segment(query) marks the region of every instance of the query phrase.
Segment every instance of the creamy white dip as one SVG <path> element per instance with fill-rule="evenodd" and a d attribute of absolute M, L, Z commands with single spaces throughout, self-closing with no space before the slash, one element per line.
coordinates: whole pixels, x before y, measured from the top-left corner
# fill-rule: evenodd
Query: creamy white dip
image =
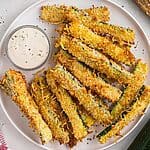
<path fill-rule="evenodd" d="M 36 68 L 44 63 L 47 58 L 49 54 L 49 42 L 46 35 L 43 32 L 36 28 L 34 28 L 31 26 L 26 26 L 22 28 L 21 28 L 12 34 L 8 42 L 8 48 L 7 53 L 10 60 L 17 66 L 24 69 L 32 69 Z"/>

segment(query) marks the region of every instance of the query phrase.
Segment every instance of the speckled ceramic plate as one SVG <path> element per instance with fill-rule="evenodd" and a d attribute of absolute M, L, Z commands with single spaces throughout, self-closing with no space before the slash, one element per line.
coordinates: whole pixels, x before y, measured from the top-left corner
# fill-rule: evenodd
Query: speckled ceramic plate
<path fill-rule="evenodd" d="M 136 32 L 136 37 L 135 48 L 133 45 L 132 51 L 138 59 L 140 58 L 147 63 L 150 68 L 150 57 L 149 45 L 148 40 L 140 26 L 133 17 L 129 14 L 123 9 L 114 3 L 110 1 L 104 0 L 86 0 L 86 2 L 82 0 L 49 0 L 41 1 L 36 3 L 28 8 L 19 15 L 13 22 L 7 30 L 1 41 L 0 46 L 1 53 L 0 60 L 0 77 L 7 69 L 12 68 L 19 70 L 19 69 L 12 65 L 8 59 L 5 55 L 7 39 L 9 35 L 13 30 L 19 26 L 26 25 L 37 25 L 44 30 L 49 37 L 51 42 L 51 49 L 53 54 L 55 51 L 55 49 L 53 46 L 53 36 L 55 36 L 55 26 L 50 24 L 44 23 L 39 19 L 40 11 L 40 7 L 43 5 L 64 4 L 67 5 L 74 5 L 80 8 L 85 8 L 93 6 L 91 5 L 100 6 L 104 5 L 109 8 L 111 15 L 111 23 L 114 24 L 132 28 Z M 59 150 L 65 150 L 68 148 L 64 145 L 61 145 L 57 142 L 51 142 L 46 145 L 41 145 L 39 139 L 28 126 L 27 120 L 23 117 L 18 108 L 7 96 L 0 92 L 0 102 L 3 109 L 9 119 L 19 132 L 32 142 L 42 148 L 48 149 Z M 83 141 L 78 143 L 73 149 L 76 150 L 88 150 L 105 149 L 115 144 L 116 140 L 112 138 L 105 144 L 100 144 L 96 139 L 88 141 L 86 137 Z M 131 133 L 138 124 L 142 120 L 143 116 L 137 118 L 127 126 L 121 131 L 123 137 L 118 137 L 117 143 L 122 140 Z M 33 71 L 22 71 L 26 76 L 29 81 L 32 76 L 32 74 L 36 72 L 43 67 L 50 65 L 53 65 L 53 61 L 50 57 L 45 64 L 45 65 L 38 69 Z M 146 84 L 150 84 L 150 73 L 145 83 Z M 100 132 L 102 129 L 102 127 L 98 127 L 95 131 Z M 93 138 L 93 135 L 98 133 L 95 132 L 87 136 Z M 92 127 L 95 128 L 97 127 Z"/>

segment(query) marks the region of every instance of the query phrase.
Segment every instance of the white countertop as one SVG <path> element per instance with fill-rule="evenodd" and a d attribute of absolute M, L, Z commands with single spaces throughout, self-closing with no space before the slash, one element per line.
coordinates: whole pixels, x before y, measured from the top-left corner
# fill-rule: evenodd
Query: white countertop
<path fill-rule="evenodd" d="M 0 0 L 0 40 L 4 34 L 4 33 L 10 24 L 14 19 L 17 15 L 30 5 L 35 2 L 37 2 L 37 0 Z M 4 126 L 2 127 L 2 131 L 4 134 L 6 141 L 8 144 L 9 149 L 14 150 L 43 150 L 40 148 L 31 143 L 24 137 L 13 127 L 0 107 L 0 123 L 4 123 Z M 129 0 L 112 0 L 115 2 L 119 4 L 120 5 L 134 16 L 141 25 L 150 40 L 150 17 L 146 16 L 135 4 L 133 1 Z M 150 117 L 150 108 L 148 112 L 142 121 L 136 129 L 127 137 L 122 141 L 114 146 L 108 149 L 109 150 L 126 150 L 130 144 L 139 132 L 146 122 Z"/>

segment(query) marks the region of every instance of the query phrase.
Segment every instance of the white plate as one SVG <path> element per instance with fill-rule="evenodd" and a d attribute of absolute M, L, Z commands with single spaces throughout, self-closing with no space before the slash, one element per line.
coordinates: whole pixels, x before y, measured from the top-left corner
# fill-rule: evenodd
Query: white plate
<path fill-rule="evenodd" d="M 55 27 L 54 25 L 50 25 L 46 23 L 41 23 L 43 22 L 39 19 L 40 11 L 40 7 L 43 5 L 48 5 L 59 4 L 74 5 L 80 8 L 85 8 L 93 6 L 91 5 L 99 6 L 104 5 L 108 7 L 110 11 L 111 15 L 111 23 L 134 29 L 134 30 L 136 34 L 136 40 L 135 45 L 137 44 L 136 48 L 133 47 L 132 50 L 136 57 L 140 58 L 146 62 L 150 69 L 149 45 L 148 40 L 145 35 L 140 26 L 131 15 L 128 14 L 125 10 L 121 8 L 117 5 L 109 1 L 105 0 L 86 0 L 86 2 L 82 0 L 52 0 L 48 1 L 49 0 L 46 1 L 38 2 L 28 8 L 18 16 L 10 26 L 3 37 L 1 41 L 0 48 L 1 52 L 0 61 L 0 75 L 4 74 L 5 71 L 10 68 L 15 68 L 13 69 L 19 70 L 20 69 L 14 67 L 10 62 L 5 55 L 5 44 L 7 40 L 8 35 L 16 28 L 19 26 L 24 25 L 37 25 L 41 28 L 46 30 L 45 31 L 48 35 L 50 39 L 52 44 L 51 46 L 53 51 L 52 50 L 52 54 L 55 50 L 53 46 L 53 38 L 50 38 L 56 35 L 55 34 L 55 30 L 54 32 Z M 33 130 L 28 127 L 27 119 L 23 117 L 18 108 L 10 99 L 2 93 L 0 95 L 0 102 L 3 109 L 7 116 L 11 122 L 22 135 L 23 135 L 33 143 L 37 145 L 46 149 L 64 150 L 68 148 L 65 147 L 67 146 L 61 145 L 57 142 L 51 142 L 48 144 L 43 146 L 41 145 L 38 137 L 31 131 Z M 115 144 L 113 138 L 110 140 L 105 144 L 100 144 L 97 140 L 97 139 L 90 141 L 88 141 L 86 137 L 82 142 L 78 143 L 79 144 L 73 148 L 75 149 L 86 150 L 103 149 L 107 148 Z M 123 133 L 124 137 L 118 139 L 117 143 L 118 142 L 128 135 L 129 135 L 142 119 L 144 117 L 138 117 L 132 122 L 122 130 L 122 135 Z M 32 71 L 22 71 L 26 76 L 29 80 L 31 78 L 33 73 L 37 71 L 42 68 Z M 150 73 L 145 83 L 150 85 Z M 49 65 L 53 65 L 52 60 L 46 62 L 45 66 Z M 102 129 L 100 126 L 98 133 Z M 93 135 L 92 134 L 87 137 L 92 137 Z M 137 43 L 138 40 L 138 45 Z"/>

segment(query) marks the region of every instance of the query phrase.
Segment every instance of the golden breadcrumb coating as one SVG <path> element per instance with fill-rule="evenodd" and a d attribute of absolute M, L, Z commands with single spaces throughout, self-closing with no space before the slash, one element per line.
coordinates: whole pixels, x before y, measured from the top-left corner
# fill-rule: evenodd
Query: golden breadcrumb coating
<path fill-rule="evenodd" d="M 138 60 L 135 68 L 134 73 L 133 71 L 134 76 L 130 82 L 125 89 L 122 96 L 115 106 L 114 107 L 112 111 L 112 113 L 111 113 L 115 120 L 116 119 L 117 119 L 122 112 L 129 107 L 132 102 L 137 94 L 139 90 L 140 90 L 143 85 L 148 72 L 148 66 L 145 64 L 140 60 Z"/>
<path fill-rule="evenodd" d="M 142 10 L 143 11 L 144 11 L 146 15 L 150 16 L 150 1 L 148 0 L 135 0 L 135 1 L 137 4 Z"/>
<path fill-rule="evenodd" d="M 119 98 L 121 94 L 121 90 L 116 88 L 105 82 L 102 78 L 98 77 L 88 68 L 78 61 L 73 57 L 64 51 L 62 49 L 57 55 L 57 60 L 66 68 L 85 86 L 90 87 L 90 89 L 95 91 L 95 92 L 103 97 L 107 98 L 108 99 L 113 102 L 114 102 L 119 99 Z"/>
<path fill-rule="evenodd" d="M 109 19 L 109 11 L 107 7 L 96 7 L 85 9 L 79 9 L 75 7 L 69 6 L 67 6 L 61 5 L 57 7 L 56 5 L 51 5 L 53 6 L 42 6 L 41 9 L 41 13 L 40 18 L 43 20 L 53 24 L 57 24 L 61 23 L 68 22 L 67 14 L 71 11 L 72 12 L 75 14 L 77 14 L 81 16 L 86 15 L 86 18 L 87 20 L 91 17 L 92 20 L 95 21 L 100 21 L 105 22 L 109 21 L 110 17 Z"/>
<path fill-rule="evenodd" d="M 77 106 L 76 105 L 72 100 L 72 99 L 65 89 L 64 89 L 58 85 L 52 75 L 48 74 L 48 76 L 47 80 L 49 87 L 50 85 L 51 90 L 56 96 L 63 110 L 66 114 L 67 115 L 72 126 L 73 132 L 74 135 L 77 140 L 81 140 L 83 138 L 87 135 L 87 130 L 85 126 L 84 126 L 82 121 L 79 115 Z"/>
<path fill-rule="evenodd" d="M 61 142 L 59 143 L 68 143 L 69 141 L 69 137 L 68 133 L 64 130 L 62 122 L 59 119 L 58 115 L 54 112 L 52 107 L 50 107 L 50 104 L 53 99 L 52 94 L 50 92 L 46 83 L 45 77 L 39 76 L 37 75 L 32 81 L 30 86 L 31 92 L 37 105 L 38 105 L 39 111 L 41 114 L 43 118 L 48 125 L 52 132 L 52 134 L 53 138 L 59 141 Z"/>
<path fill-rule="evenodd" d="M 77 39 L 71 37 L 63 34 L 56 42 L 56 47 L 60 47 L 64 50 L 66 50 L 71 54 L 76 57 L 79 61 L 83 62 L 92 68 L 100 72 L 101 73 L 105 74 L 107 77 L 108 78 L 117 80 L 120 83 L 129 83 L 133 75 L 129 72 L 124 69 L 113 61 L 108 59 L 106 56 L 99 52 L 95 50 L 90 48 Z"/>
<path fill-rule="evenodd" d="M 90 47 L 100 51 L 101 52 L 109 56 L 116 61 L 119 62 L 123 63 L 130 66 L 130 65 L 135 64 L 135 58 L 133 54 L 129 50 L 123 49 L 114 44 L 106 38 L 98 35 L 91 30 L 87 27 L 82 24 L 81 24 L 77 21 L 69 24 L 69 27 L 67 24 L 65 29 L 64 29 L 67 33 L 76 38 L 79 39 Z"/>
<path fill-rule="evenodd" d="M 148 72 L 148 66 L 139 59 L 136 59 L 130 50 L 135 41 L 135 33 L 132 29 L 108 23 L 110 20 L 110 13 L 108 8 L 104 6 L 87 8 L 83 9 L 72 6 L 58 5 L 50 5 L 41 6 L 39 19 L 58 26 L 55 31 L 58 33 L 58 37 L 55 42 L 55 47 L 59 50 L 55 56 L 55 67 L 42 71 L 37 72 L 28 86 L 24 77 L 21 72 L 9 69 L 0 81 L 0 88 L 4 90 L 20 108 L 29 121 L 30 125 L 39 136 L 41 140 L 42 144 L 47 143 L 51 140 L 58 140 L 61 144 L 65 144 L 71 148 L 81 141 L 91 132 L 91 126 L 97 123 L 107 127 L 101 132 L 97 136 L 100 143 L 104 144 L 113 136 L 120 135 L 121 130 L 135 118 L 143 113 L 146 108 L 150 103 L 150 86 L 143 85 Z"/>
<path fill-rule="evenodd" d="M 49 78 L 49 74 L 52 74 L 55 79 L 64 89 L 68 90 L 71 95 L 76 97 L 79 101 L 79 104 L 83 105 L 86 110 L 92 115 L 94 119 L 105 124 L 107 124 L 111 122 L 111 117 L 109 111 L 102 107 L 101 106 L 100 108 L 98 103 L 94 98 L 94 96 L 93 96 L 89 93 L 88 92 L 85 87 L 84 87 L 68 72 L 64 69 L 64 67 L 58 64 L 58 65 L 54 66 L 56 67 L 52 69 L 47 72 L 47 78 Z"/>
<path fill-rule="evenodd" d="M 25 78 L 20 72 L 13 70 L 8 70 L 3 78 L 1 82 L 1 86 L 3 86 L 6 90 L 10 90 L 7 92 L 9 92 L 11 96 L 13 101 L 17 104 L 20 109 L 28 119 L 30 124 L 30 125 L 33 129 L 40 137 L 43 144 L 46 143 L 47 143 L 52 139 L 52 135 L 51 131 L 48 126 L 44 121 L 42 118 L 41 114 L 39 113 L 37 105 L 35 104 L 33 99 L 29 93 L 27 89 Z"/>
<path fill-rule="evenodd" d="M 78 11 L 71 10 L 66 13 L 66 19 L 67 19 L 71 22 L 75 22 L 77 21 L 89 28 L 93 31 L 100 35 L 107 37 L 112 41 L 119 44 L 119 45 L 123 47 L 124 45 L 124 49 L 127 45 L 130 46 L 132 45 L 130 44 L 134 44 L 135 35 L 134 31 L 128 28 L 124 28 L 120 26 L 118 26 L 101 21 L 95 17 L 95 19 L 94 19 L 90 16 L 91 14 L 90 12 L 87 16 L 87 14 L 83 12 L 82 13 Z M 91 8 L 91 11 L 93 15 L 97 14 L 95 10 L 96 9 Z"/>
<path fill-rule="evenodd" d="M 106 133 L 106 134 L 101 136 L 99 140 L 103 144 L 107 142 L 107 140 L 113 136 L 117 135 L 123 128 L 127 125 L 135 118 L 139 115 L 142 115 L 144 110 L 145 110 L 145 109 L 150 103 L 150 86 L 146 86 L 142 94 L 139 98 L 132 106 L 130 110 L 130 112 L 129 110 L 125 116 L 124 114 L 124 117 L 120 119 L 117 123 L 113 125 L 111 130 Z"/>
<path fill-rule="evenodd" d="M 103 34 L 105 35 L 106 33 L 106 36 L 111 36 L 109 37 L 113 40 L 112 41 L 120 43 L 120 45 L 129 45 L 134 44 L 135 36 L 135 34 L 133 30 L 124 28 L 119 26 L 111 25 L 113 24 L 101 23 L 92 23 L 88 26 L 92 31 L 96 32 L 99 35 L 103 35 Z"/>
<path fill-rule="evenodd" d="M 78 8 L 69 6 L 69 7 L 63 5 L 59 6 L 54 5 L 52 6 L 42 6 L 41 9 L 41 19 L 53 24 L 58 24 L 67 22 L 71 22 L 77 20 L 98 34 L 106 37 L 111 41 L 115 42 L 118 45 L 124 49 L 126 49 L 130 50 L 130 46 L 134 43 L 135 35 L 134 31 L 130 29 L 124 28 L 119 26 L 113 25 L 106 23 L 107 22 L 110 20 L 110 13 L 107 7 L 93 7 L 85 9 L 79 10 Z"/>
<path fill-rule="evenodd" d="M 110 14 L 109 10 L 106 6 L 94 7 L 93 5 L 93 7 L 85 9 L 80 10 L 82 11 L 85 11 L 87 14 L 88 12 L 88 14 L 92 19 L 93 21 L 102 22 L 108 22 L 110 19 Z M 83 15 L 86 16 L 88 15 Z"/>
<path fill-rule="evenodd" d="M 83 107 L 78 104 L 77 107 L 78 107 L 78 111 L 83 122 L 86 127 L 89 128 L 95 123 L 95 119 L 92 119 L 94 118 L 90 115 L 88 113 L 84 108 L 81 108 Z"/>

